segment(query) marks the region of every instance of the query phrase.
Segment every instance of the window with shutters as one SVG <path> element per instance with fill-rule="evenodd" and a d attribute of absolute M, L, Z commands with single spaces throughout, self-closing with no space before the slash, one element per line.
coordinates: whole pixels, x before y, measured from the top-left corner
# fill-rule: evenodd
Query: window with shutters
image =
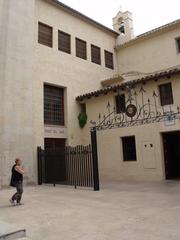
<path fill-rule="evenodd" d="M 58 49 L 61 51 L 65 52 L 69 54 L 71 53 L 71 36 L 68 34 L 64 32 L 59 30 L 58 33 Z"/>
<path fill-rule="evenodd" d="M 179 37 L 175 39 L 176 43 L 177 52 L 180 53 L 180 37 Z"/>
<path fill-rule="evenodd" d="M 64 89 L 48 85 L 44 85 L 44 123 L 46 124 L 59 125 L 63 126 L 64 124 Z"/>
<path fill-rule="evenodd" d="M 45 45 L 49 47 L 52 47 L 53 43 L 53 28 L 43 23 L 40 23 L 39 21 L 38 26 L 38 43 Z"/>
<path fill-rule="evenodd" d="M 105 50 L 104 52 L 105 54 L 105 65 L 107 68 L 114 69 L 113 57 L 113 53 L 109 52 Z"/>
<path fill-rule="evenodd" d="M 86 42 L 80 39 L 76 38 L 76 56 L 78 57 L 86 60 L 87 58 L 87 53 Z"/>
<path fill-rule="evenodd" d="M 126 110 L 125 95 L 126 94 L 123 94 L 115 96 L 116 109 L 116 113 L 124 113 Z"/>
<path fill-rule="evenodd" d="M 123 156 L 123 161 L 135 161 L 137 160 L 136 153 L 136 149 L 135 136 L 129 136 L 127 137 L 123 137 L 121 138 L 122 142 Z"/>
<path fill-rule="evenodd" d="M 171 83 L 165 83 L 167 84 L 163 84 L 159 85 L 160 98 L 161 106 L 163 106 L 173 104 L 173 96 Z"/>
<path fill-rule="evenodd" d="M 101 65 L 101 52 L 100 48 L 94 45 L 91 45 L 91 61 L 94 63 Z"/>

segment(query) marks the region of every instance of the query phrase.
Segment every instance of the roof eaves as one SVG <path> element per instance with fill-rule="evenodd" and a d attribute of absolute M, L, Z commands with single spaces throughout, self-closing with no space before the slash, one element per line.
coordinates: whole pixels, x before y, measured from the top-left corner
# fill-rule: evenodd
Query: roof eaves
<path fill-rule="evenodd" d="M 109 28 L 98 22 L 76 10 L 65 4 L 57 0 L 45 0 L 51 3 L 58 4 L 56 5 L 60 7 L 69 13 L 71 13 L 71 14 L 76 16 L 82 19 L 87 21 L 89 23 L 106 32 L 107 32 L 112 35 L 116 37 L 120 34 L 115 31 Z"/>
<path fill-rule="evenodd" d="M 176 26 L 180 25 L 180 19 L 174 21 L 159 27 L 151 30 L 142 34 L 139 35 L 129 41 L 117 46 L 116 47 L 117 50 L 122 48 L 127 47 L 137 42 L 155 35 L 156 34 L 158 34 L 167 30 L 170 30 Z"/>
<path fill-rule="evenodd" d="M 180 74 L 180 68 L 173 68 L 175 69 L 166 70 L 153 74 L 151 74 L 147 76 L 137 79 L 113 86 L 104 88 L 105 89 L 96 90 L 96 91 L 81 95 L 77 97 L 76 98 L 77 101 L 82 101 L 85 99 L 89 99 L 92 97 L 97 97 L 100 95 L 105 95 L 110 92 L 115 92 L 119 89 L 121 89 L 123 91 L 127 86 L 136 85 L 140 83 L 144 83 L 152 80 L 156 80 L 160 79 L 164 77 L 169 77 L 178 74 Z"/>

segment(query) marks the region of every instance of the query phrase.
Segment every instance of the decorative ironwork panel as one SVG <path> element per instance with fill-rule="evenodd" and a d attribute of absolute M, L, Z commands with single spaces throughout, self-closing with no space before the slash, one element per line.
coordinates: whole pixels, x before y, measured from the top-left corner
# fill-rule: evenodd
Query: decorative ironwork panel
<path fill-rule="evenodd" d="M 116 107 L 111 105 L 109 101 L 107 104 L 106 113 L 99 113 L 96 121 L 91 121 L 92 127 L 97 129 L 95 130 L 104 130 L 109 129 L 135 126 L 152 123 L 163 122 L 161 121 L 170 122 L 175 121 L 175 119 L 180 118 L 180 107 L 172 105 L 160 106 L 159 103 L 159 96 L 156 90 L 152 91 L 151 95 L 147 95 L 146 91 L 143 84 L 139 89 L 130 85 L 126 87 L 125 92 L 126 90 L 126 104 L 124 112 L 117 113 Z M 150 97 L 147 98 L 147 96 L 151 96 Z"/>

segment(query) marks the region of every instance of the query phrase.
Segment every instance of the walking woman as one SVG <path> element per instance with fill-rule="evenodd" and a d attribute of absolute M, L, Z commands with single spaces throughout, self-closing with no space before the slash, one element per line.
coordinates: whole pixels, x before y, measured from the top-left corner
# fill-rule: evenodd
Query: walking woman
<path fill-rule="evenodd" d="M 16 187 L 16 191 L 17 191 L 12 197 L 10 200 L 11 204 L 15 206 L 16 205 L 20 205 L 22 204 L 21 201 L 23 190 L 23 177 L 24 171 L 22 167 L 22 161 L 18 158 L 16 158 L 15 163 L 12 168 L 12 172 L 11 181 L 10 185 L 14 187 Z"/>

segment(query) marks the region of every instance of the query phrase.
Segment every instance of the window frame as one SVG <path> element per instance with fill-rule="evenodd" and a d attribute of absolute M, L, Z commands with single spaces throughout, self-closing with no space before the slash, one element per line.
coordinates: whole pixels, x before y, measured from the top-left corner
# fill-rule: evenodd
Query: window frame
<path fill-rule="evenodd" d="M 80 112 L 82 113 L 86 113 L 86 103 L 80 103 Z"/>
<path fill-rule="evenodd" d="M 165 83 L 158 85 L 160 100 L 160 104 L 162 107 L 165 106 L 174 104 L 173 92 L 172 87 L 172 83 L 170 82 L 166 83 Z M 168 92 L 168 94 L 169 96 L 162 95 L 165 94 L 162 89 L 164 86 L 170 86 L 170 92 Z M 165 91 L 167 91 L 166 89 Z"/>
<path fill-rule="evenodd" d="M 125 93 L 123 93 L 121 94 L 115 95 L 115 99 L 116 113 L 118 114 L 127 112 L 126 111 L 126 97 Z M 122 98 L 124 98 L 124 102 L 123 103 L 125 104 L 119 105 L 118 104 L 118 98 L 119 96 L 119 100 L 122 100 L 120 98 L 124 97 Z"/>
<path fill-rule="evenodd" d="M 101 65 L 101 48 L 93 44 L 91 44 L 91 62 L 96 64 Z M 100 51 L 97 53 L 98 52 L 92 52 L 95 51 Z M 98 57 L 97 56 L 98 53 Z M 94 54 L 96 55 L 93 55 Z"/>
<path fill-rule="evenodd" d="M 133 135 L 129 136 L 125 136 L 121 137 L 121 141 L 122 151 L 123 162 L 137 162 L 137 154 L 136 141 L 136 137 Z M 134 143 L 133 141 L 134 146 L 132 147 L 133 146 L 128 146 L 127 139 L 131 139 L 131 141 L 133 137 L 133 139 Z M 129 149 L 131 148 L 131 149 L 133 148 L 133 152 L 134 150 L 133 154 L 132 153 L 132 151 L 129 151 L 132 155 L 134 155 L 133 157 L 130 157 L 129 153 L 125 152 Z"/>
<path fill-rule="evenodd" d="M 64 88 L 48 84 L 44 84 L 44 124 L 46 125 L 65 126 L 65 113 L 64 96 Z M 55 91 L 59 90 L 60 92 L 60 94 L 58 95 L 54 94 L 54 97 L 52 97 L 51 90 L 53 91 L 53 88 Z M 55 107 L 57 107 L 57 97 L 59 97 L 59 106 L 58 106 L 60 110 L 59 111 L 55 111 Z M 59 116 L 58 115 L 59 120 L 55 119 L 55 115 L 57 119 L 57 113 Z M 48 105 L 49 103 L 49 107 L 47 109 L 46 104 Z M 49 102 L 48 103 L 47 98 L 49 98 Z M 48 94 L 48 91 L 49 91 L 50 94 Z M 49 117 L 45 117 L 49 115 Z M 47 93 L 46 90 L 48 90 Z"/>
<path fill-rule="evenodd" d="M 180 37 L 176 37 L 178 38 L 175 38 L 176 49 L 178 54 L 180 54 Z"/>
<path fill-rule="evenodd" d="M 58 50 L 64 52 L 68 54 L 71 54 L 71 35 L 61 30 L 58 30 Z M 68 43 L 69 47 L 68 45 L 68 50 L 64 49 L 66 48 L 61 48 L 61 46 L 62 46 L 60 42 L 61 42 L 60 37 L 60 34 L 63 34 L 61 36 L 65 36 L 68 37 Z"/>
<path fill-rule="evenodd" d="M 105 50 L 104 51 L 105 65 L 105 67 L 113 70 L 114 68 L 114 54 L 112 52 Z"/>
<path fill-rule="evenodd" d="M 76 37 L 75 39 L 76 53 L 76 57 L 86 60 L 87 60 L 87 42 L 81 39 Z M 80 48 L 78 48 L 78 43 L 85 44 L 85 47 L 84 49 Z M 85 48 L 85 50 L 85 54 L 83 52 Z M 82 55 L 84 54 L 84 56 Z M 79 54 L 80 53 L 82 54 Z"/>
<path fill-rule="evenodd" d="M 48 47 L 53 48 L 53 27 L 44 23 L 43 23 L 39 21 L 38 24 L 38 43 Z M 49 45 L 46 41 L 44 41 L 40 38 L 42 38 L 42 36 L 40 36 L 40 26 L 41 26 L 51 29 L 51 41 Z M 47 37 L 48 36 L 44 37 L 47 38 Z"/>

